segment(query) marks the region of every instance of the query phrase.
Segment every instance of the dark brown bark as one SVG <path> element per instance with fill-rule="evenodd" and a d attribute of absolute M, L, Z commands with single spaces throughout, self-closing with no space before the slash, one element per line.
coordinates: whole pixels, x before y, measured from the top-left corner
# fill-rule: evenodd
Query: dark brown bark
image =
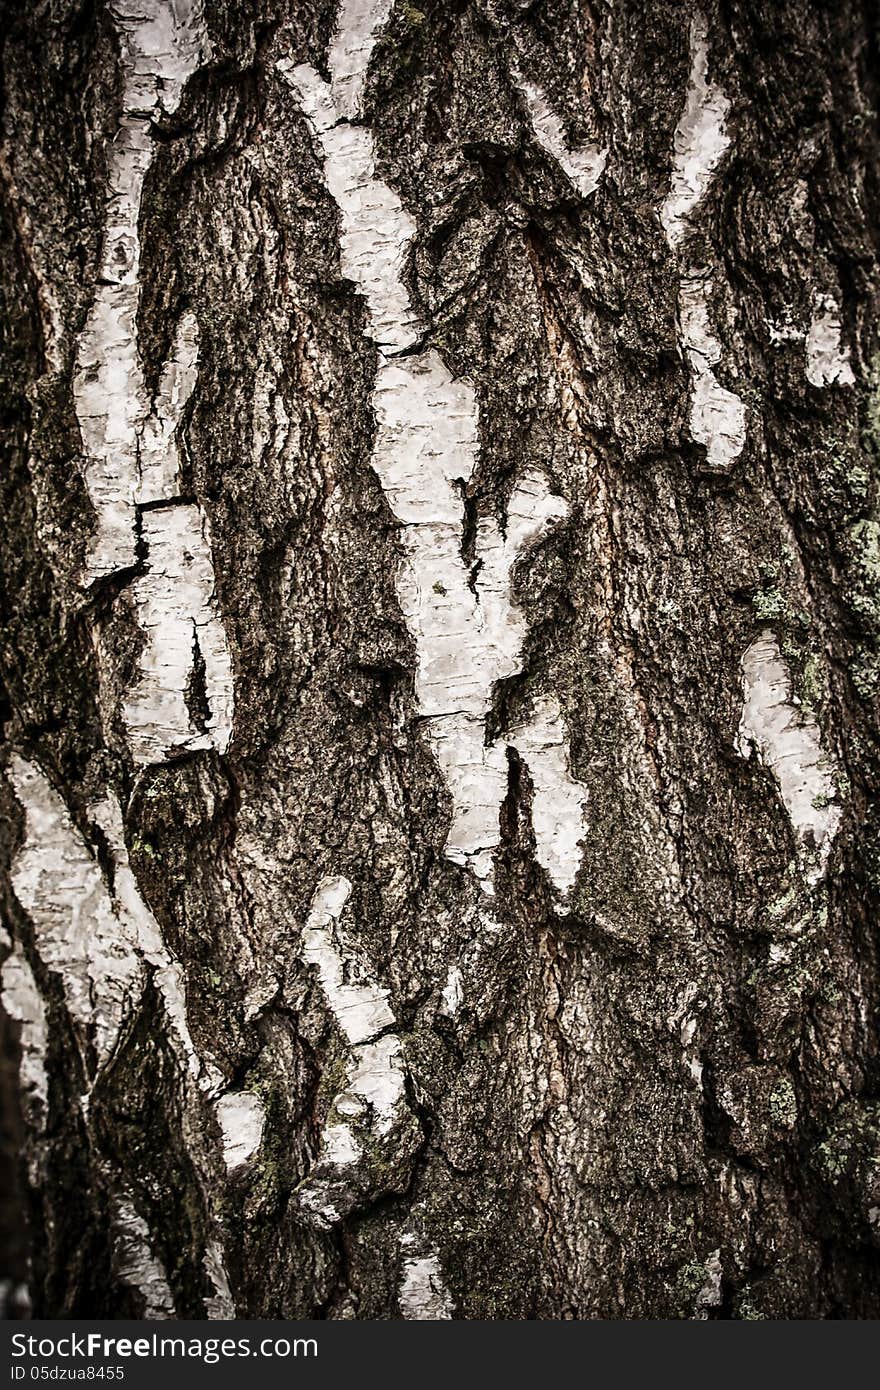
<path fill-rule="evenodd" d="M 113 152 L 127 107 L 120 23 L 108 6 L 47 1 L 7 9 L 3 55 L 3 553 L 4 929 L 45 1010 L 45 1102 L 22 1082 L 18 1108 L 35 1314 L 120 1317 L 150 1310 L 146 1258 L 161 1270 L 178 1317 L 202 1317 L 220 1295 L 212 1261 L 220 1255 L 241 1317 L 389 1318 L 419 1314 L 407 1261 L 434 1260 L 443 1288 L 427 1306 L 462 1318 L 869 1317 L 880 1313 L 880 1098 L 877 1055 L 880 621 L 877 16 L 872 3 L 592 1 L 398 0 L 372 51 L 359 125 L 373 136 L 377 179 L 396 194 L 415 227 L 401 279 L 429 351 L 476 395 L 480 452 L 462 491 L 461 556 L 474 566 L 486 518 L 504 519 L 521 479 L 535 469 L 568 513 L 515 559 L 511 587 L 526 633 L 516 670 L 491 684 L 486 739 L 508 759 L 491 898 L 447 851 L 455 810 L 415 677 L 420 648 L 396 581 L 407 536 L 376 460 L 376 384 L 382 369 L 366 294 L 339 258 L 346 231 L 301 89 L 277 64 L 308 64 L 327 80 L 335 3 L 205 0 L 206 51 L 152 127 L 140 207 L 136 348 L 146 394 L 158 401 L 184 316 L 198 324 L 198 377 L 177 421 L 178 491 L 139 506 L 131 562 L 88 582 L 88 554 L 100 520 L 89 487 L 75 374 L 100 290 Z M 99 872 L 101 902 L 123 901 L 126 857 L 98 810 L 117 797 L 136 888 L 180 974 L 201 1083 L 188 1069 L 162 964 L 141 945 L 123 945 L 141 969 L 104 1052 L 99 1025 L 117 1005 L 71 1006 L 76 965 L 51 960 L 23 867 L 32 830 L 21 766 L 49 784 L 68 844 Z M 206 517 L 217 605 L 197 641 L 185 695 L 196 746 L 137 761 L 124 711 L 148 652 L 138 595 L 154 570 L 160 512 Z M 341 876 L 352 886 L 338 921 L 362 982 L 387 995 L 404 1078 L 390 1125 L 355 1125 L 361 1151 L 317 1213 L 322 1154 L 359 1054 L 302 943 L 322 885 Z M 787 671 L 792 719 L 814 731 L 833 774 L 833 832 L 822 865 L 790 813 L 771 751 L 743 756 L 743 660 L 763 640 Z M 544 697 L 558 701 L 571 777 L 587 808 L 575 888 L 560 893 L 541 849 L 536 764 L 521 731 Z M 676 246 L 663 227 L 701 14 L 727 142 Z M 685 292 L 696 266 L 717 351 L 715 383 L 744 409 L 744 443 L 727 467 L 700 440 L 691 409 L 704 369 L 688 359 Z M 227 1172 L 217 1101 L 255 1095 L 264 1117 L 259 1149 Z M 210 633 L 223 630 L 235 679 L 232 739 L 213 746 Z M 808 365 L 825 307 L 839 319 L 837 380 Z M 524 88 L 539 92 L 565 137 L 557 155 L 543 143 Z M 609 152 L 588 194 L 563 164 L 588 146 Z M 10 1033 L 27 1055 L 21 1004 L 10 1006 Z M 6 1260 L 15 1285 L 24 1274 L 13 1231 Z M 442 1003 L 456 969 L 461 1001 Z"/>

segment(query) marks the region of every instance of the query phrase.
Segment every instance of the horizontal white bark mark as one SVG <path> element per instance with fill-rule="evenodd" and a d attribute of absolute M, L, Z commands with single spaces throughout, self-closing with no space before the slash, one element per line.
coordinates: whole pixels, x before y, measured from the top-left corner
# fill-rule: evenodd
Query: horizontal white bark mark
<path fill-rule="evenodd" d="M 822 750 L 819 729 L 813 717 L 793 703 L 790 675 L 772 631 L 766 629 L 742 656 L 744 702 L 736 743 L 742 757 L 750 758 L 753 748 L 774 776 L 789 819 L 809 858 L 814 850 L 818 865 L 811 868 L 808 876 L 815 880 L 823 872 L 843 811 L 834 803 L 837 793 L 832 767 Z"/>

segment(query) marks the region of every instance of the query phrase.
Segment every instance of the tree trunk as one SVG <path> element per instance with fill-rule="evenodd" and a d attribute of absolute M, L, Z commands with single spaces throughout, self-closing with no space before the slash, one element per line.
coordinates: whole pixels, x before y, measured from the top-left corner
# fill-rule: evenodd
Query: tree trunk
<path fill-rule="evenodd" d="M 545 0 L 34 0 L 7 8 L 3 57 L 4 708 L 3 1167 L 18 1186 L 0 1211 L 11 1312 L 51 1316 L 418 1318 L 820 1318 L 880 1316 L 878 980 L 880 590 L 876 12 L 868 1 Z"/>

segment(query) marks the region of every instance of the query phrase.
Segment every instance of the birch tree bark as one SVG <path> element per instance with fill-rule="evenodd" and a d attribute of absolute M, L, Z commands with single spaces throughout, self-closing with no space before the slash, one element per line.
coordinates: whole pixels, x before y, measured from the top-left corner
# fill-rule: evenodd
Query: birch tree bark
<path fill-rule="evenodd" d="M 47 1316 L 550 1319 L 867 1317 L 880 1314 L 880 1109 L 877 1054 L 880 620 L 877 9 L 865 0 L 688 0 L 35 0 L 5 7 L 3 62 L 3 964 L 4 1237 L 9 1311 Z"/>

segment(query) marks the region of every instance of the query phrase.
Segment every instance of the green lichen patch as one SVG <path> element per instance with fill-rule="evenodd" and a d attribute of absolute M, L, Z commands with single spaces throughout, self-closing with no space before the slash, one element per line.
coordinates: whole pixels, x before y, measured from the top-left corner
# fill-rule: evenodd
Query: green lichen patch
<path fill-rule="evenodd" d="M 729 1120 L 731 1142 L 736 1152 L 763 1166 L 772 1167 L 779 1159 L 780 1141 L 795 1130 L 798 1122 L 798 1107 L 793 1083 L 780 1067 L 771 1065 L 752 1065 L 720 1073 L 716 1087 L 716 1099 Z"/>
<path fill-rule="evenodd" d="M 825 1178 L 833 1184 L 838 1183 L 847 1176 L 858 1183 L 880 1182 L 880 1103 L 851 1101 L 842 1106 L 815 1151 L 817 1165 Z"/>
<path fill-rule="evenodd" d="M 880 630 L 880 521 L 868 519 L 857 522 L 849 529 L 846 545 L 846 553 L 849 561 L 850 597 L 853 608 L 874 628 Z"/>
<path fill-rule="evenodd" d="M 761 579 L 760 585 L 753 597 L 752 604 L 755 618 L 760 622 L 776 622 L 785 618 L 788 612 L 788 606 L 780 583 L 780 571 L 777 565 L 768 562 L 758 566 Z"/>

